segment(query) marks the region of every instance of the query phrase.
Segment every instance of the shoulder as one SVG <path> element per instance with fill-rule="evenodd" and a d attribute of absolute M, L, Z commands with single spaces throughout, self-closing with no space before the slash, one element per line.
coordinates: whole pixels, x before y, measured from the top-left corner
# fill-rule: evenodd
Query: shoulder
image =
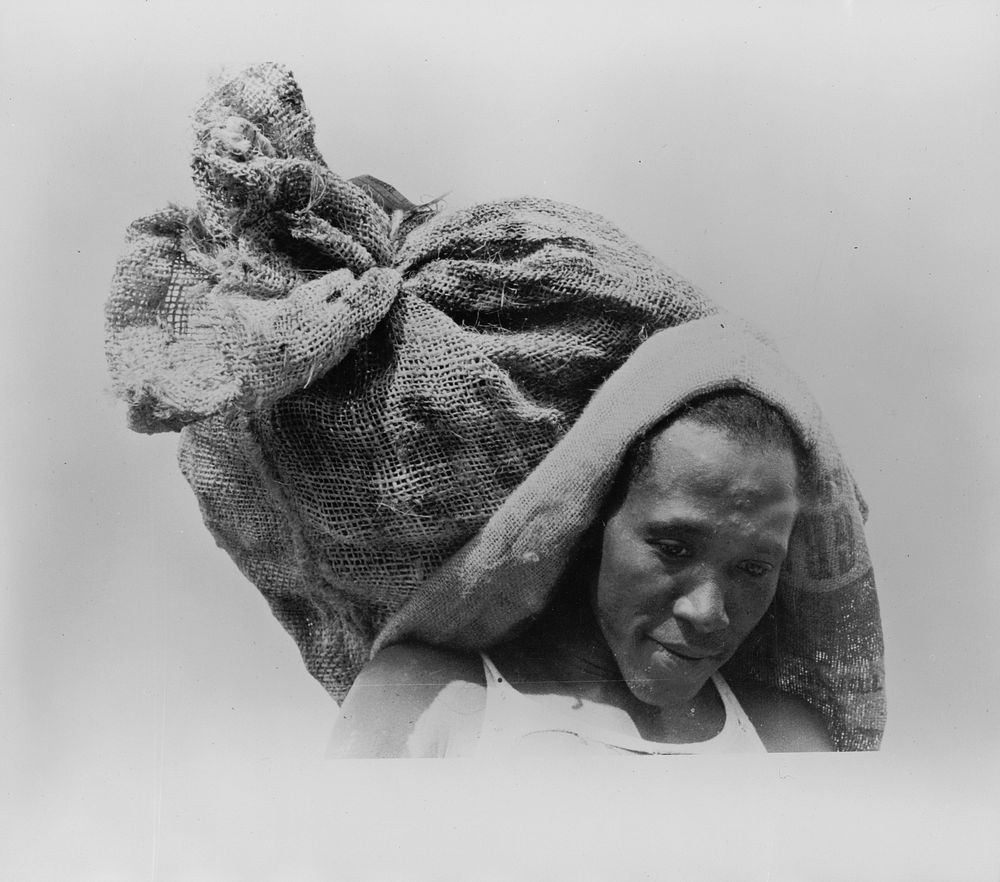
<path fill-rule="evenodd" d="M 415 643 L 403 643 L 388 647 L 377 654 L 361 672 L 344 700 L 330 745 L 331 754 L 340 757 L 374 758 L 435 755 L 442 739 L 473 724 L 485 703 L 485 682 L 481 657 Z"/>
<path fill-rule="evenodd" d="M 734 683 L 731 687 L 757 731 L 768 752 L 823 752 L 833 750 L 833 745 L 821 716 L 802 699 L 773 688 L 756 685 Z"/>
<path fill-rule="evenodd" d="M 389 646 L 377 654 L 362 671 L 355 682 L 355 686 L 419 686 L 436 687 L 446 685 L 456 679 L 472 680 L 485 684 L 482 661 L 478 654 L 464 653 L 420 643 L 400 643 Z"/>

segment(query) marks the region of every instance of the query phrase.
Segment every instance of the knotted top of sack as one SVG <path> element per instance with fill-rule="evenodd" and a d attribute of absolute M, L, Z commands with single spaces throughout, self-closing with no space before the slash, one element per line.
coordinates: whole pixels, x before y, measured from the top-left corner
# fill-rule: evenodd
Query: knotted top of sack
<path fill-rule="evenodd" d="M 314 124 L 291 73 L 277 64 L 262 64 L 225 83 L 208 97 L 196 112 L 192 171 L 199 198 L 196 212 L 171 208 L 136 222 L 129 228 L 126 252 L 118 266 L 106 310 L 108 362 L 119 394 L 129 402 L 131 426 L 140 431 L 176 430 L 187 423 L 236 408 L 259 409 L 308 384 L 338 362 L 383 318 L 399 289 L 400 277 L 391 267 L 395 252 L 391 224 L 392 189 L 366 176 L 353 183 L 327 168 L 314 143 Z M 430 207 L 403 203 L 417 220 L 432 213 Z"/>

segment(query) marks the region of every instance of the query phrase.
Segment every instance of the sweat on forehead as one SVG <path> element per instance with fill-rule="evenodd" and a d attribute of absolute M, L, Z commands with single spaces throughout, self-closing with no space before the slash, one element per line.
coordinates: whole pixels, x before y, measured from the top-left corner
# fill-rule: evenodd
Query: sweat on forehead
<path fill-rule="evenodd" d="M 805 454 L 803 446 L 783 415 L 773 407 L 748 392 L 730 389 L 711 393 L 694 398 L 656 424 L 630 448 L 625 457 L 612 491 L 608 499 L 608 506 L 614 508 L 620 504 L 628 488 L 649 465 L 655 441 L 668 427 L 682 420 L 688 420 L 702 426 L 719 430 L 738 443 L 754 449 L 786 449 L 794 454 L 800 481 L 804 470 Z"/>

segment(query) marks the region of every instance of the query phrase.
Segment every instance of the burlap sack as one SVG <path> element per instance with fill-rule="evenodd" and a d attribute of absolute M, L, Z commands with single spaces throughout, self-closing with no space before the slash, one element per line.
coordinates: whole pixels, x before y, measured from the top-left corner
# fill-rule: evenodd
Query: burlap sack
<path fill-rule="evenodd" d="M 695 396 L 722 389 L 746 389 L 783 412 L 805 447 L 808 463 L 801 481 L 801 503 L 773 607 L 723 671 L 729 680 L 767 684 L 803 698 L 822 714 L 838 750 L 877 749 L 885 721 L 882 630 L 872 568 L 864 536 L 865 505 L 813 398 L 766 340 L 739 319 L 721 313 L 652 335 L 598 390 L 576 422 L 537 468 L 518 486 L 478 534 L 433 574 L 383 629 L 375 649 L 406 638 L 471 649 L 493 646 L 546 607 L 590 526 L 596 521 L 628 449 L 654 425 Z"/>
<path fill-rule="evenodd" d="M 580 416 L 595 390 L 654 332 L 657 352 L 684 324 L 716 313 L 705 298 L 602 219 L 580 209 L 535 198 L 501 202 L 444 215 L 406 201 L 367 177 L 347 181 L 326 168 L 313 143 L 313 124 L 291 74 L 277 65 L 260 65 L 219 86 L 196 112 L 193 170 L 200 201 L 195 211 L 172 208 L 132 224 L 107 305 L 107 355 L 115 390 L 129 403 L 131 426 L 140 431 L 181 430 L 180 461 L 213 536 L 263 594 L 296 640 L 309 669 L 337 699 L 343 696 L 375 645 L 408 635 L 468 647 L 489 646 L 541 607 L 628 438 L 640 431 L 651 411 L 671 406 L 693 390 L 673 381 L 655 402 L 623 403 L 605 414 L 619 432 L 578 461 L 561 453 L 531 474 Z M 881 730 L 881 642 L 858 505 L 831 443 L 810 441 L 819 452 L 817 487 L 834 488 L 797 528 L 804 550 L 792 555 L 770 637 L 734 672 L 804 694 L 825 713 L 841 748 L 876 747 Z M 600 417 L 587 419 L 565 437 L 572 450 L 588 450 L 588 431 L 603 438 Z M 796 410 L 804 399 L 793 396 L 796 407 L 778 401 L 810 440 L 826 436 Z M 645 387 L 673 371 L 637 372 L 628 361 L 626 386 Z M 564 522 L 559 530 L 535 530 L 545 500 Z M 713 343 L 704 351 L 723 359 L 728 350 Z"/>
<path fill-rule="evenodd" d="M 310 671 L 338 698 L 347 690 L 384 623 L 446 559 L 475 533 L 574 421 L 594 390 L 650 333 L 712 312 L 709 302 L 603 219 L 580 209 L 539 199 L 499 202 L 444 215 L 417 210 L 400 227 L 367 189 L 327 170 L 312 143 L 313 125 L 291 74 L 276 65 L 261 65 L 221 85 L 197 111 L 193 168 L 200 199 L 196 212 L 172 208 L 132 224 L 106 309 L 108 361 L 116 390 L 129 404 L 131 425 L 139 431 L 182 430 L 179 459 L 213 535 L 264 594 L 297 641 Z"/>

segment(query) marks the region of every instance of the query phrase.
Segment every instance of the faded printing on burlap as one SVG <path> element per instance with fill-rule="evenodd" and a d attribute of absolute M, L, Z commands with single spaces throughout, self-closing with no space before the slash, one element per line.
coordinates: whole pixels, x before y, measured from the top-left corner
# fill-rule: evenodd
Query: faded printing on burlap
<path fill-rule="evenodd" d="M 529 500 L 560 439 L 580 438 L 576 423 L 595 390 L 620 368 L 636 377 L 630 357 L 648 337 L 659 342 L 717 311 L 708 300 L 604 220 L 581 209 L 540 199 L 517 199 L 441 214 L 434 204 L 415 205 L 370 176 L 346 180 L 327 168 L 314 144 L 314 123 L 288 70 L 264 63 L 218 86 L 196 112 L 193 174 L 199 197 L 196 210 L 170 208 L 132 224 L 106 309 L 108 363 L 116 391 L 129 405 L 130 424 L 139 431 L 181 430 L 180 464 L 199 500 L 205 523 L 296 639 L 308 668 L 337 699 L 343 697 L 381 633 L 383 643 L 411 632 L 433 642 L 486 647 L 543 605 L 572 540 L 571 534 L 535 533 L 535 513 L 498 531 L 518 499 Z M 741 665 L 746 675 L 802 694 L 825 713 L 841 748 L 875 747 L 881 730 L 881 656 L 878 617 L 853 486 L 828 439 L 816 446 L 825 501 L 799 520 L 800 553 L 791 560 L 772 624 L 774 636 Z M 578 470 L 565 487 L 592 484 L 584 496 L 598 495 L 621 452 L 613 444 L 591 476 Z M 786 408 L 801 429 L 817 425 Z M 640 423 L 641 407 L 615 430 Z M 683 394 L 675 382 L 663 404 Z M 554 512 L 569 491 L 553 496 Z"/>

